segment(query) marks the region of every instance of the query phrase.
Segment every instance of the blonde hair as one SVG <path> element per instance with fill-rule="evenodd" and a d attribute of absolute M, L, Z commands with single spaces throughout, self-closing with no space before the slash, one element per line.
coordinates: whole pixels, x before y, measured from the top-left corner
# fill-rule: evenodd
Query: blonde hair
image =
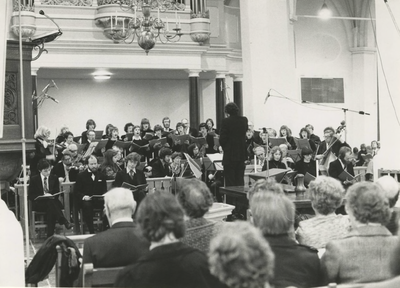
<path fill-rule="evenodd" d="M 36 131 L 34 135 L 34 137 L 35 139 L 40 138 L 45 138 L 49 136 L 50 134 L 50 129 L 45 126 L 40 126 Z"/>

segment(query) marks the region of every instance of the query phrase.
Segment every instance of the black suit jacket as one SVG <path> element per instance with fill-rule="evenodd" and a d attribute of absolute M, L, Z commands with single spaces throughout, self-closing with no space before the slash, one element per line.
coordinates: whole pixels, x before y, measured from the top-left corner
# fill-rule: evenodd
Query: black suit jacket
<path fill-rule="evenodd" d="M 77 179 L 75 185 L 74 193 L 76 196 L 79 204 L 85 195 L 89 196 L 96 195 L 100 195 L 104 194 L 107 190 L 107 186 L 106 177 L 102 174 L 98 172 L 95 173 L 95 179 L 93 180 L 91 176 L 92 174 L 87 170 L 86 170 L 78 174 Z"/>
<path fill-rule="evenodd" d="M 166 169 L 165 167 L 162 163 L 160 159 L 157 159 L 152 165 L 152 177 L 159 177 L 172 176 L 172 170 L 167 167 Z"/>
<path fill-rule="evenodd" d="M 126 266 L 135 262 L 142 256 L 148 252 L 150 243 L 142 236 L 139 228 L 132 222 L 118 222 L 111 227 L 111 228 L 85 240 L 83 254 L 83 263 L 93 263 L 94 268 L 98 268 Z M 82 286 L 82 268 L 81 270 L 79 280 L 78 286 Z"/>
<path fill-rule="evenodd" d="M 35 198 L 39 196 L 44 195 L 42 179 L 40 174 L 31 177 L 29 186 L 28 191 L 28 198 L 33 202 Z M 59 192 L 59 184 L 58 177 L 55 175 L 50 174 L 48 178 L 48 181 L 49 193 L 52 194 Z"/>
<path fill-rule="evenodd" d="M 341 182 L 342 182 L 339 178 L 339 176 L 344 170 L 339 159 L 336 159 L 336 160 L 330 163 L 328 172 L 330 177 L 332 177 L 339 180 Z M 349 163 L 345 166 L 347 166 L 346 170 L 350 175 L 354 176 L 354 172 L 353 165 L 350 163 Z"/>
<path fill-rule="evenodd" d="M 248 121 L 246 117 L 240 116 L 231 116 L 222 120 L 220 134 L 220 144 L 222 147 L 224 153 L 223 158 L 223 165 L 233 162 L 239 162 L 244 163 L 247 154 L 246 147 L 246 132 L 248 128 Z"/>
<path fill-rule="evenodd" d="M 126 169 L 121 170 L 123 171 L 118 171 L 116 175 L 115 181 L 113 182 L 113 186 L 116 187 L 121 187 L 124 181 L 125 182 L 135 186 L 147 183 L 146 178 L 143 172 L 143 171 L 136 169 L 136 172 L 132 179 L 130 176 L 127 172 Z M 146 194 L 145 191 L 139 190 L 133 192 L 134 199 L 136 202 L 138 206 L 140 203 L 144 198 Z"/>
<path fill-rule="evenodd" d="M 62 162 L 58 162 L 53 168 L 51 172 L 51 174 L 53 174 L 57 176 L 59 178 L 65 178 L 65 171 L 64 166 Z M 70 182 L 75 182 L 77 178 L 78 172 L 79 171 L 75 169 L 71 169 L 69 172 L 69 178 Z"/>

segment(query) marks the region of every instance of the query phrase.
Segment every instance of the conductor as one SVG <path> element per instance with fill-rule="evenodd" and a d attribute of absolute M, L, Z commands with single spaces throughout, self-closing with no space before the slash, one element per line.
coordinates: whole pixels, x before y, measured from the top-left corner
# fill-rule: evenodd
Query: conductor
<path fill-rule="evenodd" d="M 239 107 L 233 102 L 226 104 L 225 109 L 225 113 L 229 116 L 222 120 L 220 132 L 220 144 L 224 152 L 223 159 L 225 186 L 244 186 L 244 177 L 246 154 L 246 132 L 248 128 L 248 118 L 239 115 Z"/>

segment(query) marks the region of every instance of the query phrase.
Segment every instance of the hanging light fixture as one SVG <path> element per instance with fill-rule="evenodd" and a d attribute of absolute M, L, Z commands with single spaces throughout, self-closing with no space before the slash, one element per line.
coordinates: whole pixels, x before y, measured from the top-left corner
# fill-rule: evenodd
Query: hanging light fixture
<path fill-rule="evenodd" d="M 155 45 L 157 40 L 164 44 L 168 42 L 178 42 L 183 34 L 181 31 L 181 23 L 176 11 L 185 9 L 185 4 L 172 0 L 135 0 L 115 1 L 119 4 L 108 4 L 111 2 L 98 0 L 98 5 L 96 19 L 96 24 L 101 25 L 104 30 L 104 34 L 109 38 L 118 43 L 123 42 L 129 44 L 133 42 L 136 38 L 139 46 L 146 51 L 146 55 Z M 164 24 L 160 17 L 160 13 L 168 11 L 175 10 L 175 23 L 171 23 L 172 30 L 169 28 L 168 18 Z M 157 19 L 151 16 L 151 9 L 157 10 Z M 139 11 L 143 14 L 138 16 Z"/>
<path fill-rule="evenodd" d="M 332 12 L 328 7 L 326 3 L 326 1 L 325 0 L 320 10 L 319 11 L 318 15 L 320 19 L 326 20 L 330 18 L 331 18 L 332 14 Z"/>

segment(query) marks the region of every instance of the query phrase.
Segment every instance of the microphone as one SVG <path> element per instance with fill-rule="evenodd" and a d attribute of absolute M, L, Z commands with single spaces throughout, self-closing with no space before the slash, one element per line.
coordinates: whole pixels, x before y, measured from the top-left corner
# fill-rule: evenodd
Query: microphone
<path fill-rule="evenodd" d="M 58 103 L 60 102 L 56 99 L 50 96 L 46 96 L 49 98 L 55 102 Z"/>
<path fill-rule="evenodd" d="M 357 112 L 361 115 L 371 115 L 369 113 L 362 111 Z"/>
<path fill-rule="evenodd" d="M 61 32 L 61 30 L 59 26 L 52 18 L 45 14 L 43 10 L 40 10 L 39 13 L 40 14 L 44 16 L 54 23 L 57 27 L 60 32 Z"/>
<path fill-rule="evenodd" d="M 270 93 L 272 89 L 269 89 L 267 96 L 265 99 L 264 104 L 266 103 L 268 98 L 270 97 Z"/>
<path fill-rule="evenodd" d="M 52 83 L 54 87 L 58 90 L 59 90 L 59 89 L 54 80 L 52 80 Z"/>

